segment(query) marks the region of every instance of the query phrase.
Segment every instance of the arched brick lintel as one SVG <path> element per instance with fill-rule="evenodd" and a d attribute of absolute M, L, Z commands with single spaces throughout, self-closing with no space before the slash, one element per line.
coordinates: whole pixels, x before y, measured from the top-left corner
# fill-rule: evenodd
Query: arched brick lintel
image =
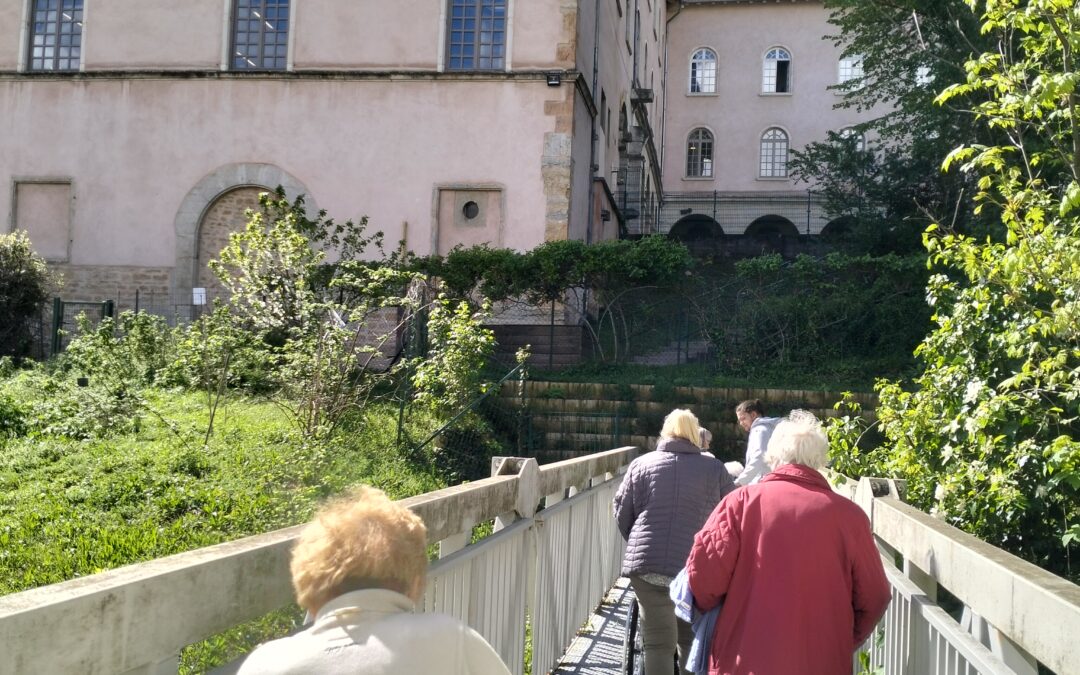
<path fill-rule="evenodd" d="M 174 222 L 176 260 L 172 285 L 174 294 L 189 294 L 197 278 L 197 262 L 199 227 L 207 210 L 216 199 L 226 192 L 243 187 L 257 187 L 271 190 L 280 185 L 284 188 L 288 198 L 293 199 L 301 194 L 305 194 L 305 204 L 309 213 L 316 213 L 318 208 L 309 190 L 299 179 L 273 164 L 257 163 L 235 163 L 220 167 L 203 178 L 187 193 L 178 210 Z"/>

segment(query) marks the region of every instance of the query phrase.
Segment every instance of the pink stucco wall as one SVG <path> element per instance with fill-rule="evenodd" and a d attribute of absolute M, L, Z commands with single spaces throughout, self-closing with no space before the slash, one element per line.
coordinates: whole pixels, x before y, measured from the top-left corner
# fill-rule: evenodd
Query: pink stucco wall
<path fill-rule="evenodd" d="M 445 0 L 395 0 L 391 2 L 343 2 L 339 0 L 307 0 L 296 4 L 292 39 L 294 46 L 294 65 L 296 69 L 333 69 L 374 67 L 422 70 L 436 70 L 439 58 L 440 33 L 444 30 L 439 18 Z"/>
<path fill-rule="evenodd" d="M 174 219 L 185 194 L 208 173 L 233 162 L 273 163 L 308 185 L 319 205 L 337 219 L 370 217 L 372 228 L 384 230 L 391 245 L 399 238 L 407 220 L 410 246 L 421 254 L 429 251 L 433 221 L 433 189 L 436 184 L 498 183 L 506 186 L 505 245 L 523 250 L 543 242 L 545 205 L 540 160 L 544 136 L 555 124 L 544 112 L 544 100 L 563 97 L 562 89 L 549 89 L 543 82 L 371 81 L 310 79 L 298 81 L 147 79 L 66 80 L 11 80 L 0 82 L 0 115 L 11 133 L 0 134 L 0 176 L 70 177 L 75 185 L 72 264 L 169 266 L 175 262 Z M 10 213 L 10 191 L 0 189 L 0 213 Z"/>
<path fill-rule="evenodd" d="M 136 4 L 100 1 L 86 3 L 84 14 L 83 57 L 85 70 L 140 69 L 217 69 L 222 59 L 223 21 L 225 6 L 222 0 L 185 0 L 181 3 L 171 0 L 141 0 Z"/>
<path fill-rule="evenodd" d="M 24 20 L 24 0 L 8 0 L 0 3 L 0 27 L 4 27 L 0 32 L 0 70 L 14 70 L 18 67 L 20 42 Z"/>

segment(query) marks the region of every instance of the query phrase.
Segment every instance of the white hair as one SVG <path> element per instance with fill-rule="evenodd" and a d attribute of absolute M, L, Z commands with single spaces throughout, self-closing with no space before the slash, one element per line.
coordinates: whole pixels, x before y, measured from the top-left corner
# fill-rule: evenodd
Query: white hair
<path fill-rule="evenodd" d="M 805 410 L 794 410 L 778 423 L 770 438 L 765 456 L 766 463 L 773 469 L 789 464 L 801 464 L 816 470 L 825 466 L 828 452 L 828 441 L 819 421 L 813 414 Z"/>

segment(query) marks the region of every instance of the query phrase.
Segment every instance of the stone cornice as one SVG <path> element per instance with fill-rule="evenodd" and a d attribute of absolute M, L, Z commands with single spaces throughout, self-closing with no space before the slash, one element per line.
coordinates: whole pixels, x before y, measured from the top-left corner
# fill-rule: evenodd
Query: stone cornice
<path fill-rule="evenodd" d="M 546 82 L 548 73 L 558 73 L 564 81 L 572 81 L 581 75 L 576 71 L 555 68 L 546 70 L 482 71 L 387 70 L 305 70 L 262 72 L 225 71 L 205 69 L 171 70 L 157 69 L 133 70 L 97 70 L 74 72 L 38 72 L 0 71 L 0 80 L 41 81 L 147 80 L 216 80 L 239 81 L 417 81 L 469 81 L 473 82 L 524 81 Z"/>

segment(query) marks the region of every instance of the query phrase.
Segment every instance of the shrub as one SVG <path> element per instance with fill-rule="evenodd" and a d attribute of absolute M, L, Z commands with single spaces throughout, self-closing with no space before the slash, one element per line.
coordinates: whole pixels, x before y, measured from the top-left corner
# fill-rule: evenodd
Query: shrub
<path fill-rule="evenodd" d="M 45 261 L 32 250 L 31 244 L 25 232 L 16 231 L 8 234 L 0 234 L 0 356 L 9 355 L 19 359 L 28 353 L 32 342 L 30 322 L 42 309 L 49 296 L 50 276 Z"/>

